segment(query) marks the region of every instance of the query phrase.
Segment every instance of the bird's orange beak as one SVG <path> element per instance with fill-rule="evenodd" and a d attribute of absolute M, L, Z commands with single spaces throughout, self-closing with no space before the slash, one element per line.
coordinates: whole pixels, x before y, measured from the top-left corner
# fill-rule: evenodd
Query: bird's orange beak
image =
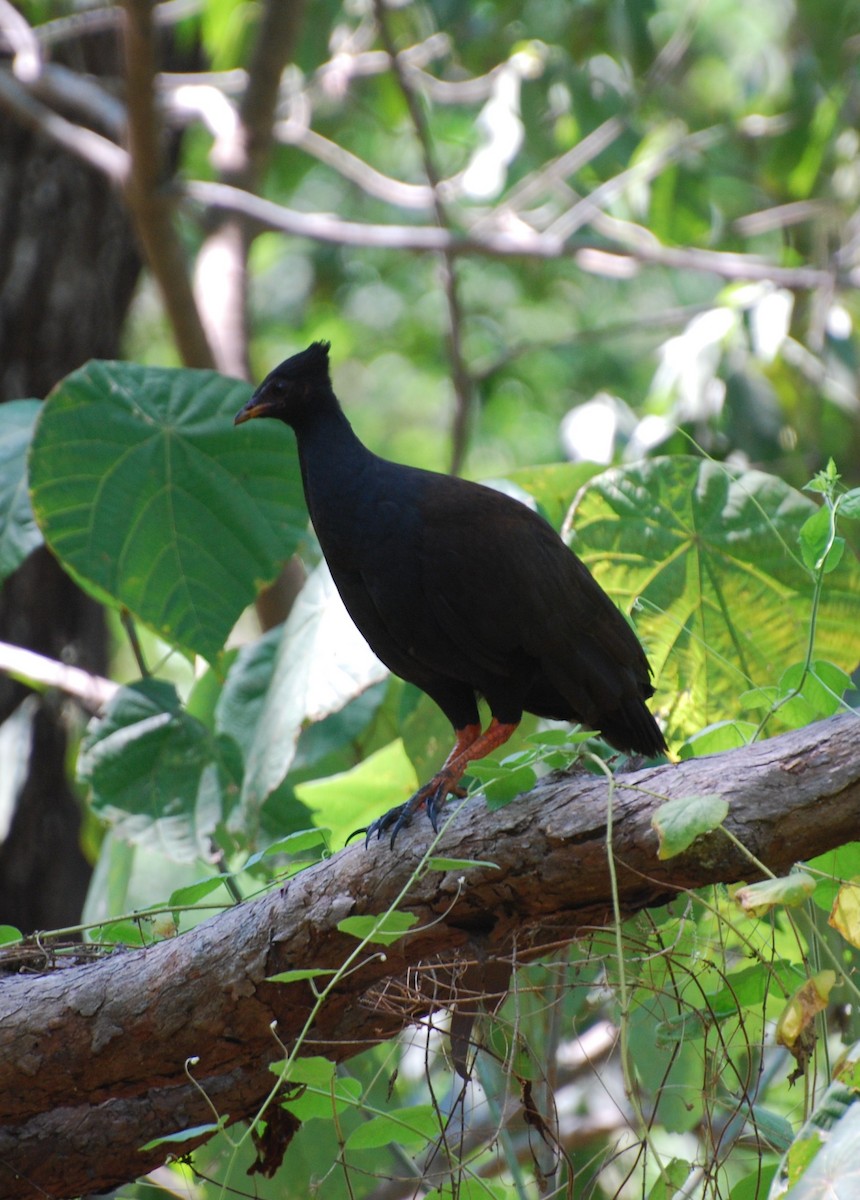
<path fill-rule="evenodd" d="M 249 400 L 246 404 L 236 415 L 234 419 L 234 424 L 237 425 L 258 417 L 270 415 L 272 405 L 265 401 L 261 401 L 255 394 Z"/>

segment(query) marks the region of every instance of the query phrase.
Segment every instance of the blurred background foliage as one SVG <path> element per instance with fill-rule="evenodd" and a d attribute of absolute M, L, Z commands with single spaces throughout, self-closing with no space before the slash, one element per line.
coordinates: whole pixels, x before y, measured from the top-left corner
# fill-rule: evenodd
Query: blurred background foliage
<path fill-rule="evenodd" d="M 410 4 L 393 6 L 389 18 L 399 47 L 423 46 L 426 111 L 452 229 L 466 231 L 518 223 L 565 236 L 564 251 L 549 261 L 466 255 L 456 261 L 464 354 L 474 385 L 465 471 L 480 478 L 569 456 L 595 457 L 596 426 L 615 428 L 600 452 L 616 461 L 631 449 L 689 450 L 688 435 L 711 456 L 763 463 L 798 487 L 833 455 L 851 482 L 857 473 L 856 290 L 839 286 L 855 268 L 859 183 L 856 74 L 860 5 L 768 2 L 753 7 L 739 3 Z M 454 401 L 445 349 L 448 318 L 438 260 L 425 254 L 315 244 L 270 233 L 257 238 L 252 252 L 253 362 L 258 376 L 313 337 L 330 337 L 334 343 L 335 380 L 362 436 L 382 453 L 437 469 L 449 464 Z M 296 63 L 287 73 L 285 126 L 308 124 L 315 136 L 414 189 L 407 209 L 397 204 L 398 191 L 377 177 L 373 195 L 301 145 L 282 145 L 273 157 L 265 193 L 297 209 L 371 223 L 433 224 L 432 201 L 409 113 L 389 70 L 370 61 L 365 76 L 353 65 L 377 52 L 370 12 L 364 6 L 315 3 L 305 22 Z M 743 254 L 785 268 L 811 267 L 830 276 L 831 286 L 781 288 L 778 273 L 736 282 L 706 269 L 696 250 Z M 253 5 L 207 4 L 201 33 L 216 64 L 238 66 Z M 140 361 L 170 361 L 170 338 L 143 290 L 127 331 L 128 355 Z M 212 174 L 209 135 L 194 128 L 183 143 L 183 170 L 200 178 Z M 600 143 L 571 174 L 549 167 L 597 131 Z M 594 400 L 589 431 L 568 418 Z"/>

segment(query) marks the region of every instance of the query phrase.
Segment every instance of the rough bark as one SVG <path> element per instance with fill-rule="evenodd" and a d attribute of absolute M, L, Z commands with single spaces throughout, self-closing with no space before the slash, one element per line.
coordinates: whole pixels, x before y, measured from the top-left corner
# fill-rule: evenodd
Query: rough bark
<path fill-rule="evenodd" d="M 217 1108 L 235 1120 L 254 1115 L 272 1082 L 265 1064 L 283 1055 L 269 1027 L 276 1020 L 279 1040 L 292 1045 L 309 1014 L 312 998 L 308 983 L 272 984 L 266 977 L 291 968 L 337 968 L 357 944 L 336 928 L 347 915 L 382 912 L 393 903 L 428 842 L 424 821 L 401 833 L 396 856 L 382 843 L 353 846 L 293 878 L 283 888 L 212 918 L 177 939 L 46 974 L 11 975 L 0 987 L 0 1191 L 10 1199 L 39 1194 L 65 1198 L 118 1185 L 162 1162 L 166 1150 L 138 1153 L 146 1140 L 211 1119 L 211 1112 L 183 1073 L 187 1058 L 197 1058 L 195 1074 Z M 532 957 L 610 919 L 612 904 L 606 860 L 606 782 L 589 775 L 553 776 L 505 808 L 490 815 L 479 798 L 463 807 L 442 840 L 439 853 L 492 861 L 496 867 L 424 874 L 399 905 L 419 918 L 415 929 L 379 954 L 369 948 L 358 970 L 325 1001 L 303 1049 L 342 1060 L 395 1033 L 417 1015 L 452 997 L 445 984 L 470 962 Z M 741 750 L 619 777 L 613 802 L 614 848 L 621 905 L 626 912 L 663 903 L 685 888 L 756 877 L 750 859 L 719 830 L 699 840 L 683 856 L 660 862 L 650 818 L 665 798 L 708 792 L 723 795 L 731 804 L 726 825 L 747 849 L 774 872 L 856 838 L 860 827 L 860 767 L 856 716 L 849 714 Z"/>
<path fill-rule="evenodd" d="M 0 109 L 0 400 L 45 396 L 60 378 L 92 357 L 117 358 L 121 328 L 139 271 L 139 259 L 120 198 L 102 174 Z M 29 770 L 7 838 L 0 848 L 0 919 L 26 930 L 72 924 L 79 920 L 91 870 L 79 847 L 80 808 L 65 773 L 70 707 L 51 695 L 31 700 Z M 102 610 L 73 584 L 46 550 L 33 554 L 5 584 L 0 595 L 0 639 L 103 675 L 106 667 L 106 633 Z M 57 51 L 54 57 L 103 78 L 112 74 L 116 64 L 114 35 L 78 38 Z M 6 677 L 0 679 L 0 722 L 6 720 L 28 693 L 24 686 Z"/>

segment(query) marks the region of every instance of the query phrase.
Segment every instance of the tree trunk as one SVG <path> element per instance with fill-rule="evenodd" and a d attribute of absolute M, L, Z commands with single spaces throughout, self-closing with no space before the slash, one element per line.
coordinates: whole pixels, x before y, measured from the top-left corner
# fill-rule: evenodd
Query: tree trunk
<path fill-rule="evenodd" d="M 131 230 L 118 195 L 98 172 L 70 155 L 44 136 L 19 125 L 13 117 L 0 110 L 0 400 L 43 397 L 65 375 L 93 357 L 118 357 L 121 329 L 141 267 Z M 37 697 L 22 711 L 30 737 L 29 768 L 0 855 L 0 919 L 26 931 L 72 924 L 78 921 L 91 870 L 79 847 L 80 808 L 66 774 L 68 723 L 76 717 L 72 707 L 51 694 Z M 104 675 L 108 650 L 102 609 L 81 592 L 44 549 L 31 556 L 6 583 L 0 595 L 0 638 Z M 99 76 L 116 76 L 116 34 L 104 33 L 68 42 L 53 56 Z M 6 721 L 28 695 L 24 686 L 4 677 L 0 682 L 0 721 Z"/>

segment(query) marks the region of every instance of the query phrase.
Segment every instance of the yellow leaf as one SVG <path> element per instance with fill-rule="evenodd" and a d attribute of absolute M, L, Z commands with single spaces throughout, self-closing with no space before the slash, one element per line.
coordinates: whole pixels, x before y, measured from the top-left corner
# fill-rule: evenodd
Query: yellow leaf
<path fill-rule="evenodd" d="M 834 928 L 855 948 L 860 948 L 860 882 L 853 881 L 842 885 L 837 893 L 828 921 L 830 925 Z"/>

